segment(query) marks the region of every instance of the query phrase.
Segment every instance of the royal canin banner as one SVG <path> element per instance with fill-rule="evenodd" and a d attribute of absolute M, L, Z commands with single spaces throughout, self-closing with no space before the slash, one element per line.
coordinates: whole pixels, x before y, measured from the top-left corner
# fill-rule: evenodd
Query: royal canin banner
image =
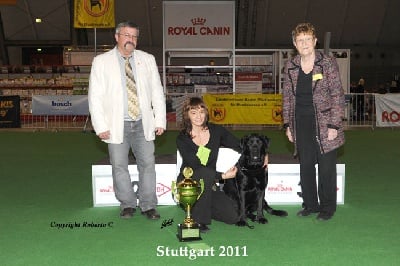
<path fill-rule="evenodd" d="M 375 94 L 376 120 L 376 127 L 400 127 L 400 93 L 389 93 L 387 94 Z"/>
<path fill-rule="evenodd" d="M 164 47 L 166 50 L 177 49 L 195 50 L 208 49 L 234 49 L 235 33 L 235 12 L 234 1 L 163 1 L 164 39 Z"/>

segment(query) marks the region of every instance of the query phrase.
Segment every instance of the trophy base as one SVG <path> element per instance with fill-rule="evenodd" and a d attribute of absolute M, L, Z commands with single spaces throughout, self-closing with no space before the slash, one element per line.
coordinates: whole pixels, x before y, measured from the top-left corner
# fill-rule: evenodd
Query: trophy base
<path fill-rule="evenodd" d="M 192 225 L 194 226 L 188 227 L 184 225 L 186 224 L 178 224 L 177 229 L 178 227 L 178 231 L 177 236 L 179 240 L 179 241 L 184 242 L 200 240 L 202 240 L 202 238 L 200 236 L 200 232 L 199 225 L 197 224 Z"/>

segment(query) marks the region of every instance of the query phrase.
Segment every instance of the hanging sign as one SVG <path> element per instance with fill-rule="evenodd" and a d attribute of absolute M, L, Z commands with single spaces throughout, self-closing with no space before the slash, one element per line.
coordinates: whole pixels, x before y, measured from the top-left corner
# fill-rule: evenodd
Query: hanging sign
<path fill-rule="evenodd" d="M 163 1 L 164 23 L 163 29 L 164 33 L 164 41 L 165 49 L 188 49 L 192 50 L 203 49 L 234 49 L 235 31 L 234 1 Z"/>
<path fill-rule="evenodd" d="M 114 0 L 99 0 L 95 1 L 91 0 L 74 0 L 74 28 L 111 28 L 115 27 Z"/>

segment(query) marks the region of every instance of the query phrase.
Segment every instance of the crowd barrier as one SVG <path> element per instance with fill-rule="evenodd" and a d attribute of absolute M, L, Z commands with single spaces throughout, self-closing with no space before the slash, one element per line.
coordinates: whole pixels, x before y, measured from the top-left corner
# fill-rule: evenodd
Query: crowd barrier
<path fill-rule="evenodd" d="M 374 128 L 378 126 L 385 126 L 394 127 L 399 126 L 400 119 L 399 111 L 400 107 L 400 93 L 377 94 L 371 93 L 350 93 L 345 95 L 346 103 L 344 122 L 345 129 L 356 128 Z M 21 128 L 36 129 L 67 129 L 92 130 L 89 115 L 37 115 L 30 113 L 25 113 L 21 112 Z M 167 114 L 168 128 L 173 129 L 178 128 L 179 124 L 179 117 L 181 117 L 181 110 L 180 106 L 172 106 L 172 109 L 167 106 L 167 110 L 170 109 Z M 266 124 L 260 125 L 244 125 L 237 124 L 233 125 L 225 125 L 235 129 L 252 128 L 256 129 L 266 127 L 279 129 L 282 125 L 270 125 Z M 380 110 L 377 115 L 376 102 L 377 97 L 381 101 L 388 101 L 395 100 L 392 106 L 387 110 Z M 183 95 L 174 95 L 175 98 L 183 97 L 200 96 L 199 94 L 185 94 Z M 385 119 L 385 114 L 389 123 L 380 123 L 380 120 Z"/>
<path fill-rule="evenodd" d="M 32 108 L 31 113 L 21 115 L 21 127 L 23 128 L 60 130 L 65 129 L 80 129 L 85 130 L 91 127 L 89 112 L 87 95 L 32 95 Z"/>
<path fill-rule="evenodd" d="M 55 130 L 53 131 L 62 130 L 77 130 L 88 131 L 93 130 L 90 121 L 90 115 L 42 115 L 22 114 L 21 117 L 21 127 L 25 129 L 40 130 Z"/>
<path fill-rule="evenodd" d="M 345 126 L 351 128 L 363 127 L 367 127 L 374 128 L 376 123 L 375 102 L 375 94 L 367 93 L 351 93 L 345 95 L 346 103 L 345 115 L 344 122 Z"/>

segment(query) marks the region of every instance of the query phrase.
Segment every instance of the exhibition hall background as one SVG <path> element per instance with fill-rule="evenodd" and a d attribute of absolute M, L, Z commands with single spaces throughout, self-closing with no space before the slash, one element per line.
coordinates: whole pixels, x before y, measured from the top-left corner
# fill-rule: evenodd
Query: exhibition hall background
<path fill-rule="evenodd" d="M 262 121 L 264 112 L 257 110 L 257 124 L 236 124 L 230 120 L 228 127 L 238 138 L 253 133 L 269 136 L 271 165 L 282 159 L 293 162 L 293 148 L 281 128 L 278 111 L 275 107 L 280 105 L 281 66 L 291 55 L 292 48 L 290 32 L 299 21 L 310 21 L 318 27 L 318 49 L 329 51 L 341 61 L 348 84 L 363 77 L 367 94 L 351 93 L 346 87 L 346 143 L 338 152 L 338 163 L 345 165 L 346 180 L 343 186 L 343 204 L 339 204 L 334 218 L 326 223 L 317 221 L 314 216 L 303 219 L 296 216 L 301 204 L 273 204 L 274 208 L 288 210 L 289 216 L 285 218 L 265 214 L 270 223 L 263 225 L 251 222 L 253 229 L 213 221 L 210 232 L 202 235 L 203 240 L 193 243 L 180 243 L 176 237 L 176 227 L 184 218 L 184 212 L 177 205 L 157 206 L 162 218 L 158 221 L 149 221 L 139 214 L 128 220 L 119 219 L 119 206 L 95 206 L 92 165 L 108 164 L 107 146 L 91 130 L 86 98 L 90 63 L 75 64 L 73 60 L 87 60 L 113 46 L 113 29 L 74 28 L 74 0 L 0 0 L 0 115 L 6 128 L 0 128 L 0 182 L 2 207 L 0 213 L 0 260 L 3 265 L 157 265 L 161 264 L 186 265 L 193 262 L 197 265 L 397 265 L 400 251 L 400 232 L 398 228 L 399 179 L 397 161 L 400 157 L 399 114 L 400 93 L 377 94 L 380 85 L 397 81 L 400 68 L 400 16 L 400 0 L 310 0 L 306 1 L 276 0 L 232 0 L 232 11 L 223 21 L 231 21 L 235 28 L 228 51 L 166 51 L 164 44 L 164 20 L 163 3 L 172 1 L 148 0 L 82 1 L 94 12 L 100 12 L 107 4 L 115 3 L 115 21 L 130 19 L 141 25 L 139 48 L 154 54 L 166 89 L 168 116 L 170 128 L 154 142 L 157 163 L 164 159 L 175 167 L 177 130 L 176 113 L 179 109 L 179 96 L 202 95 L 211 105 L 222 97 L 227 103 L 239 99 L 257 97 L 255 101 L 272 103 L 269 117 Z M 183 253 L 175 255 L 163 253 L 167 248 L 173 250 L 185 248 L 197 250 L 216 249 L 213 256 L 190 258 Z M 203 16 L 180 17 L 190 26 L 197 27 L 202 23 L 209 27 L 214 22 L 209 11 Z M 71 110 L 49 109 L 48 103 L 54 100 L 60 104 L 69 100 L 74 106 L 72 114 L 52 113 Z M 298 189 L 298 183 L 291 186 L 276 186 L 277 193 Z M 362 115 L 357 105 L 358 99 L 364 99 Z M 173 179 L 177 169 L 171 171 L 163 173 Z M 239 252 L 226 254 L 220 253 L 224 248 Z M 32 114 L 32 101 L 40 107 Z M 16 117 L 21 118 L 20 124 L 10 124 Z M 233 52 L 237 68 L 231 68 Z M 233 90 L 242 92 L 231 100 Z"/>
<path fill-rule="evenodd" d="M 294 26 L 300 21 L 310 21 L 318 28 L 319 48 L 324 48 L 326 33 L 330 33 L 329 47 L 333 49 L 351 49 L 350 80 L 356 82 L 363 76 L 367 89 L 373 89 L 386 82 L 391 82 L 400 71 L 400 53 L 397 48 L 400 44 L 400 32 L 398 10 L 400 10 L 400 2 L 395 0 L 380 1 L 372 0 L 335 1 L 327 0 L 296 1 L 264 0 L 256 1 L 244 0 L 234 1 L 236 27 L 235 46 L 239 49 L 292 49 L 290 33 Z M 63 47 L 76 46 L 113 45 L 113 29 L 89 29 L 73 27 L 73 0 L 2 0 L 0 4 L 1 23 L 0 28 L 0 64 L 16 66 L 42 63 L 50 65 L 63 63 Z M 155 0 L 117 0 L 115 4 L 115 21 L 129 19 L 135 21 L 141 26 L 140 48 L 155 54 L 158 64 L 162 67 L 163 49 L 163 3 L 168 1 Z M 36 23 L 36 18 L 41 18 L 41 23 Z M 94 12 L 99 6 L 93 6 Z"/>

